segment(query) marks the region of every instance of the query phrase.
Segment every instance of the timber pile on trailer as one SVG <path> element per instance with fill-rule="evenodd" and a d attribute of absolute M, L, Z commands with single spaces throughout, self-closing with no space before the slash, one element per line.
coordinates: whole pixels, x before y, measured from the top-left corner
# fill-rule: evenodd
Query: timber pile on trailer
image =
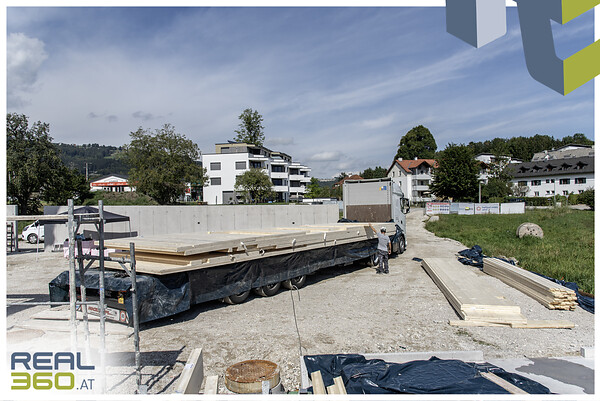
<path fill-rule="evenodd" d="M 105 247 L 121 250 L 109 256 L 119 257 L 128 250 L 131 242 L 135 243 L 137 272 L 158 275 L 163 275 L 200 269 L 297 252 L 362 241 L 377 238 L 367 223 L 337 223 L 325 225 L 309 225 L 293 227 L 252 230 L 236 230 L 212 232 L 177 234 L 170 234 L 159 236 L 116 239 L 105 241 Z M 388 236 L 396 232 L 395 223 L 375 223 L 375 228 L 386 227 Z"/>
<path fill-rule="evenodd" d="M 541 303 L 543 305 L 550 309 L 567 310 L 574 310 L 577 304 L 577 296 L 574 291 L 561 285 L 519 267 L 498 259 L 492 258 L 484 258 L 484 264 L 483 271 L 488 274 L 499 279 L 508 285 L 520 291 Z"/>
<path fill-rule="evenodd" d="M 567 321 L 529 320 L 521 314 L 521 308 L 508 300 L 482 281 L 475 273 L 453 258 L 427 258 L 422 260 L 422 266 L 446 297 L 454 309 L 463 320 L 457 321 L 450 321 L 450 325 L 461 326 L 506 326 L 516 328 L 571 328 L 575 325 Z"/>

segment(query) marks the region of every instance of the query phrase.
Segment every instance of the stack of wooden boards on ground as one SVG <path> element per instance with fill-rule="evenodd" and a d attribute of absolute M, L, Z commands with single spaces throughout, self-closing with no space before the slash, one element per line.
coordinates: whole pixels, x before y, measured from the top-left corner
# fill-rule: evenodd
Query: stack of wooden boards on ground
<path fill-rule="evenodd" d="M 424 269 L 438 286 L 462 320 L 449 321 L 451 325 L 462 326 L 506 326 L 516 328 L 570 328 L 574 327 L 573 323 L 560 320 L 529 320 L 521 314 L 520 307 L 511 302 L 489 285 L 469 267 L 462 264 L 453 258 L 425 258 L 421 263 Z"/>
<path fill-rule="evenodd" d="M 574 310 L 577 304 L 577 295 L 574 291 L 526 270 L 501 260 L 493 258 L 484 258 L 483 265 L 483 271 L 488 274 L 499 279 L 511 287 L 515 288 L 539 302 L 543 305 L 550 309 L 567 310 Z"/>
<path fill-rule="evenodd" d="M 281 228 L 176 234 L 168 234 L 160 236 L 116 239 L 105 241 L 105 247 L 128 251 L 132 241 L 135 245 L 136 272 L 160 275 L 211 267 L 294 252 L 298 252 L 377 238 L 367 223 L 336 223 L 324 225 L 309 225 Z M 394 223 L 374 223 L 377 230 L 385 226 L 388 235 L 393 235 L 396 231 Z M 117 252 L 109 255 L 113 257 L 124 256 Z M 120 270 L 117 263 L 114 267 L 107 263 L 107 268 L 113 267 Z"/>

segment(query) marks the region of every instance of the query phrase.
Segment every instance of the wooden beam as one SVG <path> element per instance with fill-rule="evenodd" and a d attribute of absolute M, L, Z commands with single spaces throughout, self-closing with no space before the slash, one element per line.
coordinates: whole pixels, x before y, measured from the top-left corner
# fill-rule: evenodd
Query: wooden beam
<path fill-rule="evenodd" d="M 481 376 L 503 388 L 511 394 L 530 394 L 525 391 L 491 372 L 481 372 Z"/>
<path fill-rule="evenodd" d="M 219 376 L 217 375 L 206 376 L 203 394 L 218 394 L 218 384 Z"/>
<path fill-rule="evenodd" d="M 199 394 L 203 381 L 204 376 L 203 367 L 203 359 L 202 348 L 194 348 L 192 351 L 184 367 L 175 393 L 182 394 Z"/>
<path fill-rule="evenodd" d="M 322 377 L 321 373 L 320 371 L 316 371 L 312 373 L 311 374 L 311 379 L 313 387 L 313 394 L 327 394 Z"/>

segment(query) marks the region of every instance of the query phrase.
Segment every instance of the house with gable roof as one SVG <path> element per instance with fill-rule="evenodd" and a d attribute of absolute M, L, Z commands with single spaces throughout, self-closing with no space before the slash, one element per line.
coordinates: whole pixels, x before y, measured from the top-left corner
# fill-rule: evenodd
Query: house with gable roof
<path fill-rule="evenodd" d="M 404 160 L 400 158 L 395 160 L 387 171 L 387 176 L 400 186 L 405 196 L 412 202 L 427 202 L 432 200 L 432 196 L 429 188 L 433 180 L 433 171 L 438 165 L 434 159 L 422 159 Z"/>

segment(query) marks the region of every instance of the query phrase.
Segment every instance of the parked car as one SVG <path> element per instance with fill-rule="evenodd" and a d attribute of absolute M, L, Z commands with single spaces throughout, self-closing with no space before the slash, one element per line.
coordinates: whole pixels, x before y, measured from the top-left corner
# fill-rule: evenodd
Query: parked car
<path fill-rule="evenodd" d="M 35 244 L 39 242 L 44 242 L 44 225 L 39 223 L 39 221 L 35 221 L 35 222 L 25 227 L 22 232 L 21 237 L 22 239 L 27 241 L 32 244 Z"/>

